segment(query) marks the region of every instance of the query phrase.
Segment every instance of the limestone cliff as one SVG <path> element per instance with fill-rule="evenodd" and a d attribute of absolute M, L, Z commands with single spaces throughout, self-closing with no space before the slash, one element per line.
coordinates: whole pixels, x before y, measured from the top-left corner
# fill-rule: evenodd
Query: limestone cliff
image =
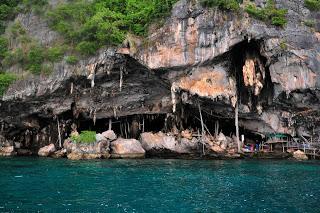
<path fill-rule="evenodd" d="M 245 13 L 237 13 L 202 7 L 196 0 L 180 0 L 173 8 L 171 15 L 160 29 L 150 31 L 149 35 L 146 39 L 131 38 L 120 48 L 108 48 L 100 50 L 95 56 L 82 60 L 75 65 L 69 65 L 64 62 L 54 64 L 54 72 L 49 76 L 29 76 L 14 83 L 3 96 L 0 106 L 1 132 L 9 140 L 18 141 L 30 147 L 40 147 L 52 142 L 57 143 L 57 121 L 59 120 L 65 138 L 70 132 L 72 123 L 76 123 L 80 129 L 104 129 L 110 117 L 120 131 L 122 121 L 130 124 L 129 131 L 136 122 L 146 122 L 147 130 L 159 130 L 175 124 L 180 128 L 197 127 L 199 123 L 194 117 L 198 116 L 198 108 L 200 104 L 208 127 L 213 120 L 220 120 L 224 129 L 228 132 L 233 132 L 234 106 L 239 103 L 239 121 L 242 133 L 261 134 L 275 132 L 318 137 L 320 133 L 319 125 L 320 83 L 320 53 L 319 12 L 312 12 L 305 8 L 302 0 L 276 0 L 277 4 L 288 9 L 287 24 L 284 28 L 272 26 L 251 18 Z M 58 39 L 59 35 L 47 28 L 46 23 L 31 13 L 18 16 L 30 35 L 44 43 Z M 316 17 L 317 22 L 315 30 L 302 24 L 308 17 Z M 256 4 L 264 4 L 264 1 L 256 0 Z M 12 66 L 11 71 L 20 72 Z"/>

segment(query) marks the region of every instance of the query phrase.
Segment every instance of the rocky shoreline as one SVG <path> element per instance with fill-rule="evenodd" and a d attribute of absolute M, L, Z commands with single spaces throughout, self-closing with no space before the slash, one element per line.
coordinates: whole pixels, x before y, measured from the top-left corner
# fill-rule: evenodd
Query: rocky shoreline
<path fill-rule="evenodd" d="M 157 133 L 147 132 L 141 134 L 139 140 L 135 139 L 127 139 L 119 137 L 111 130 L 109 130 L 100 134 L 96 134 L 96 141 L 91 143 L 76 142 L 69 138 L 65 140 L 62 147 L 57 147 L 52 143 L 39 149 L 38 152 L 32 152 L 31 150 L 19 148 L 19 144 L 10 142 L 2 143 L 2 147 L 0 147 L 0 156 L 32 156 L 37 155 L 40 157 L 63 158 L 67 158 L 71 160 L 111 159 L 128 159 L 151 158 L 164 158 L 187 159 L 276 159 L 283 159 L 294 158 L 300 160 L 308 160 L 307 154 L 299 150 L 295 152 L 249 152 L 251 153 L 238 152 L 235 137 L 231 138 L 226 136 L 221 132 L 217 135 L 205 135 L 201 137 L 195 137 L 188 129 L 178 134 L 158 132 Z"/>

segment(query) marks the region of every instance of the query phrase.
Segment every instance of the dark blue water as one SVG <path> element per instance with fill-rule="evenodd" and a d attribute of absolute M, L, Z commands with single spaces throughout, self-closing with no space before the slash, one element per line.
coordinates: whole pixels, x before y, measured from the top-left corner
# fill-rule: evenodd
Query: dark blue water
<path fill-rule="evenodd" d="M 320 162 L 316 161 L 312 162 L 240 160 L 221 161 L 161 160 L 157 159 L 131 160 L 78 161 L 32 158 L 1 158 L 0 163 L 0 212 L 14 212 L 18 211 L 29 212 L 39 211 L 44 212 L 61 212 L 65 211 L 74 212 L 320 212 Z"/>

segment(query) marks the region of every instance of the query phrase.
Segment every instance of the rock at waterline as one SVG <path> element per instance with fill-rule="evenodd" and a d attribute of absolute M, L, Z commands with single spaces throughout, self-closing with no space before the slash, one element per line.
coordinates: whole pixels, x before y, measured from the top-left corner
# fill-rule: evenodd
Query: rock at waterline
<path fill-rule="evenodd" d="M 14 146 L 8 146 L 6 147 L 1 147 L 0 150 L 0 156 L 13 156 L 17 155 L 17 154 L 14 149 Z"/>
<path fill-rule="evenodd" d="M 67 153 L 66 149 L 62 149 L 60 150 L 59 150 L 53 153 L 51 157 L 56 158 L 62 158 L 66 157 Z"/>
<path fill-rule="evenodd" d="M 293 157 L 298 160 L 308 160 L 308 158 L 306 154 L 302 151 L 300 150 L 296 150 L 298 151 L 293 152 Z"/>
<path fill-rule="evenodd" d="M 142 148 L 141 144 L 138 140 L 134 139 L 126 139 L 120 138 L 111 143 L 111 150 L 112 150 L 111 154 L 111 158 L 144 158 L 145 154 L 145 150 Z"/>
<path fill-rule="evenodd" d="M 71 160 L 75 160 L 102 159 L 106 159 L 110 157 L 109 150 L 109 142 L 107 141 L 102 141 L 94 143 L 89 144 L 83 143 L 75 143 L 67 139 L 64 143 L 64 147 L 66 150 L 67 158 Z"/>
<path fill-rule="evenodd" d="M 50 144 L 46 146 L 39 149 L 38 154 L 39 156 L 43 157 L 47 157 L 53 154 L 56 150 L 55 146 L 54 144 Z"/>
<path fill-rule="evenodd" d="M 182 138 L 179 142 L 174 136 L 170 135 L 167 135 L 161 132 L 156 133 L 146 132 L 141 134 L 141 143 L 143 148 L 148 152 L 159 154 L 160 153 L 168 153 L 187 154 L 191 154 L 195 152 L 196 149 L 197 151 L 198 141 L 193 138 L 190 140 L 186 138 Z"/>

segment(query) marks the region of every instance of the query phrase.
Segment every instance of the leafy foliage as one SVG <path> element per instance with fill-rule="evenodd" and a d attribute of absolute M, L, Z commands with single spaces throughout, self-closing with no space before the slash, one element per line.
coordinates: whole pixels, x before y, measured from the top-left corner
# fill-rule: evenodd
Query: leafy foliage
<path fill-rule="evenodd" d="M 104 45 L 117 45 L 121 43 L 129 32 L 141 36 L 146 35 L 148 28 L 151 24 L 151 23 L 168 15 L 173 5 L 177 0 L 108 0 L 110 1 L 100 0 L 87 1 L 83 0 L 74 0 L 70 2 L 59 6 L 47 14 L 50 26 L 61 34 L 66 38 L 70 45 L 75 46 L 75 49 L 84 55 L 89 55 L 95 53 L 98 48 Z"/>
<path fill-rule="evenodd" d="M 16 76 L 12 74 L 6 73 L 0 73 L 0 96 L 2 96 L 10 85 L 11 84 L 16 80 Z"/>
<path fill-rule="evenodd" d="M 320 0 L 305 0 L 305 5 L 309 10 L 314 11 L 320 11 Z"/>
<path fill-rule="evenodd" d="M 42 63 L 43 63 L 45 58 L 44 57 L 44 49 L 40 47 L 36 47 L 32 49 L 31 49 L 29 53 L 28 52 L 27 60 L 28 64 L 27 68 L 31 73 L 36 74 L 40 74 L 42 69 Z"/>
<path fill-rule="evenodd" d="M 217 7 L 224 10 L 237 11 L 240 9 L 239 3 L 242 3 L 238 0 L 202 0 L 201 5 L 207 7 Z"/>
<path fill-rule="evenodd" d="M 1 0 L 0 3 L 0 34 L 2 34 L 3 33 L 5 29 L 5 25 L 6 21 L 13 18 L 16 14 L 18 9 L 17 7 L 21 0 Z"/>
<path fill-rule="evenodd" d="M 78 58 L 76 56 L 70 55 L 72 56 L 68 56 L 66 57 L 66 61 L 68 64 L 72 64 L 72 65 L 77 63 L 78 62 Z"/>
<path fill-rule="evenodd" d="M 81 143 L 94 143 L 96 140 L 96 132 L 94 131 L 82 131 L 80 135 L 78 136 L 71 136 L 71 140 L 74 142 Z"/>
<path fill-rule="evenodd" d="M 63 59 L 64 53 L 64 47 L 52 47 L 47 49 L 47 59 L 51 62 L 57 62 Z"/>
<path fill-rule="evenodd" d="M 6 53 L 7 53 L 8 45 L 8 40 L 6 38 L 2 37 L 0 37 L 0 60 L 5 57 Z"/>
<path fill-rule="evenodd" d="M 258 8 L 254 3 L 250 3 L 246 6 L 245 11 L 250 15 L 265 22 L 270 23 L 273 25 L 283 27 L 287 22 L 286 18 L 287 10 L 285 9 L 278 9 L 276 8 L 274 0 L 268 0 L 266 6 L 263 8 Z"/>

